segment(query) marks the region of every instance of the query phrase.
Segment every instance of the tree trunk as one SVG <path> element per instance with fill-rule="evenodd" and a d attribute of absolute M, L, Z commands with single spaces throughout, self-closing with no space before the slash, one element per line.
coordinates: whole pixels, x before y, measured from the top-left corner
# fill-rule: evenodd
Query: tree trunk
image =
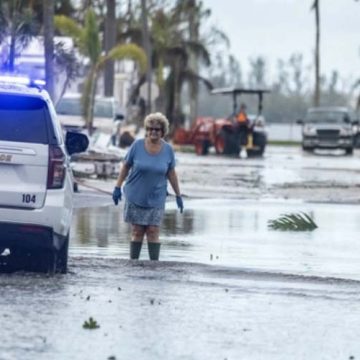
<path fill-rule="evenodd" d="M 314 3 L 315 16 L 316 28 L 316 37 L 315 58 L 315 85 L 314 102 L 314 106 L 319 106 L 320 104 L 320 20 L 319 1 L 321 0 L 315 0 Z"/>
<path fill-rule="evenodd" d="M 146 3 L 146 0 L 141 0 L 142 27 L 143 40 L 143 44 L 146 54 L 148 63 L 147 64 L 146 80 L 147 82 L 147 101 L 146 105 L 147 113 L 151 113 L 152 103 L 151 105 L 152 99 L 151 89 L 152 81 L 152 73 L 151 52 L 150 37 L 149 33 L 147 15 L 148 15 Z"/>
<path fill-rule="evenodd" d="M 90 82 L 89 99 L 87 113 L 86 119 L 86 123 L 88 131 L 88 133 L 91 137 L 93 130 L 94 109 L 95 103 L 95 99 L 97 80 L 97 70 L 95 65 L 91 70 L 91 79 L 90 77 L 91 84 Z"/>
<path fill-rule="evenodd" d="M 54 0 L 43 0 L 43 12 L 44 34 L 44 40 L 45 62 L 45 74 L 46 88 L 51 98 L 54 100 L 54 38 L 54 19 L 55 5 Z"/>
<path fill-rule="evenodd" d="M 190 96 L 189 103 L 190 107 L 189 111 L 190 121 L 191 122 L 195 121 L 198 111 L 198 81 L 190 81 Z M 193 7 L 190 11 L 189 18 L 189 22 L 190 40 L 198 43 L 199 37 L 199 21 L 197 13 L 197 5 L 195 0 Z M 194 73 L 198 74 L 198 66 L 197 57 L 191 52 L 189 60 L 190 67 Z M 189 126 L 191 124 L 185 124 Z"/>
<path fill-rule="evenodd" d="M 107 53 L 115 46 L 116 42 L 116 0 L 107 0 L 106 3 L 107 9 L 105 25 L 105 33 L 104 42 L 105 52 Z M 106 62 L 105 66 L 104 75 L 104 95 L 109 97 L 114 95 L 114 61 L 111 60 Z"/>
<path fill-rule="evenodd" d="M 12 15 L 11 27 L 10 34 L 10 46 L 9 51 L 8 70 L 9 72 L 13 72 L 14 70 L 15 57 L 16 41 L 16 20 L 15 20 L 18 15 L 17 10 L 16 12 L 16 7 L 14 7 Z"/>

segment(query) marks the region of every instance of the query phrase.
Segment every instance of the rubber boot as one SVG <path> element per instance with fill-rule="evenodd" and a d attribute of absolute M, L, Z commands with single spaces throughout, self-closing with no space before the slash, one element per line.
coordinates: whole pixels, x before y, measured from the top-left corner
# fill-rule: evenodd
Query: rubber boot
<path fill-rule="evenodd" d="M 157 242 L 148 242 L 148 248 L 149 256 L 150 260 L 159 260 L 160 249 L 161 243 Z"/>
<path fill-rule="evenodd" d="M 142 245 L 142 242 L 136 241 L 131 241 L 130 244 L 130 259 L 139 259 L 140 254 Z"/>

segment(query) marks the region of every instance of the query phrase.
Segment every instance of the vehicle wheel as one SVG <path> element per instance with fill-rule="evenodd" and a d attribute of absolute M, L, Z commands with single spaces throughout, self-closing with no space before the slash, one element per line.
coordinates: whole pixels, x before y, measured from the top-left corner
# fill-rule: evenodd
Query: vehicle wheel
<path fill-rule="evenodd" d="M 238 155 L 240 151 L 239 142 L 239 137 L 237 133 L 235 132 L 231 132 L 227 131 L 223 128 L 217 136 L 216 135 L 215 143 L 215 147 L 217 154 L 234 155 Z"/>
<path fill-rule="evenodd" d="M 266 135 L 259 133 L 254 132 L 253 135 L 253 143 L 256 148 L 254 149 L 249 149 L 247 150 L 247 154 L 249 157 L 254 156 L 262 156 L 265 150 L 266 145 L 267 141 Z"/>
<path fill-rule="evenodd" d="M 354 147 L 356 148 L 360 148 L 360 134 L 356 134 L 354 138 Z"/>
<path fill-rule="evenodd" d="M 66 274 L 67 272 L 68 257 L 69 239 L 69 234 L 68 234 L 63 245 L 57 254 L 57 258 L 56 271 L 61 272 L 59 273 Z"/>
<path fill-rule="evenodd" d="M 347 155 L 352 155 L 353 153 L 353 148 L 349 148 L 345 149 Z"/>
<path fill-rule="evenodd" d="M 302 150 L 308 152 L 312 152 L 314 149 L 313 148 L 302 145 Z"/>
<path fill-rule="evenodd" d="M 57 254 L 56 249 L 39 249 L 35 250 L 32 250 L 30 254 L 29 261 L 30 259 L 29 266 L 29 270 L 32 271 L 54 274 L 56 272 Z"/>
<path fill-rule="evenodd" d="M 246 150 L 248 157 L 252 157 L 261 156 L 263 155 L 265 148 L 260 148 L 256 149 L 248 149 Z"/>
<path fill-rule="evenodd" d="M 225 146 L 225 140 L 223 134 L 222 135 L 221 133 L 217 135 L 215 139 L 215 149 L 217 154 L 224 154 Z"/>
<path fill-rule="evenodd" d="M 79 192 L 78 184 L 75 180 L 73 183 L 73 190 L 75 193 Z"/>
<path fill-rule="evenodd" d="M 10 248 L 10 266 L 12 271 L 25 270 L 29 270 L 30 268 L 30 254 L 28 250 L 27 249 L 15 248 Z"/>

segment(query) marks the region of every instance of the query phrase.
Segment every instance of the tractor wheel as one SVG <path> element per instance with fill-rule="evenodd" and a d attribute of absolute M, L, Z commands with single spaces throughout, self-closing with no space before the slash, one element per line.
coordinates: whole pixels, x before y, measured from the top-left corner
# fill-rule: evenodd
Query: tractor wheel
<path fill-rule="evenodd" d="M 198 155 L 207 155 L 209 152 L 210 142 L 207 140 L 203 140 L 195 142 L 195 153 Z"/>
<path fill-rule="evenodd" d="M 224 154 L 225 148 L 225 141 L 224 137 L 222 133 L 221 133 L 217 135 L 215 139 L 215 149 L 217 154 Z"/>
<path fill-rule="evenodd" d="M 215 147 L 217 154 L 232 155 L 237 155 L 240 151 L 239 147 L 239 143 L 238 134 L 234 132 L 230 132 L 225 130 L 226 129 L 222 129 L 215 139 Z"/>
<path fill-rule="evenodd" d="M 249 157 L 256 156 L 262 156 L 265 150 L 266 145 L 267 143 L 267 139 L 265 135 L 261 133 L 255 132 L 253 134 L 253 144 L 255 147 L 255 149 L 249 149 L 247 150 L 247 154 Z"/>

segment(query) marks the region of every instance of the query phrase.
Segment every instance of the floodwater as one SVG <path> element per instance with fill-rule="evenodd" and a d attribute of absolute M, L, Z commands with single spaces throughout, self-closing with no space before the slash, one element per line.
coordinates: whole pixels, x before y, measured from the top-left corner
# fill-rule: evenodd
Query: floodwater
<path fill-rule="evenodd" d="M 99 184 L 103 192 L 81 190 L 76 196 L 76 209 L 72 227 L 68 275 L 52 275 L 27 273 L 0 274 L 0 315 L 1 327 L 0 360 L 49 360 L 119 359 L 154 360 L 164 359 L 185 360 L 217 360 L 360 359 L 360 323 L 356 315 L 360 312 L 360 247 L 358 239 L 360 225 L 358 154 L 352 157 L 303 155 L 299 150 L 269 147 L 264 159 L 225 159 L 217 157 L 197 158 L 189 154 L 179 155 L 178 170 L 186 196 L 184 214 L 178 214 L 173 197 L 169 199 L 161 233 L 162 247 L 160 262 L 148 262 L 146 245 L 143 249 L 140 261 L 128 261 L 130 229 L 122 220 L 123 202 L 117 208 L 111 204 L 111 196 L 102 193 L 111 191 L 114 180 Z M 268 230 L 267 223 L 282 214 L 301 211 L 311 214 L 318 226 L 314 232 L 283 232 Z M 91 316 L 99 326 L 95 330 L 84 329 L 83 325 Z M 333 199 L 345 199 L 349 204 L 331 203 Z"/>
<path fill-rule="evenodd" d="M 161 260 L 180 261 L 222 265 L 251 270 L 257 270 L 274 273 L 297 274 L 309 276 L 338 277 L 348 279 L 360 280 L 360 244 L 358 237 L 360 230 L 360 207 L 356 205 L 310 204 L 287 201 L 259 201 L 207 199 L 198 199 L 185 201 L 186 209 L 183 215 L 179 214 L 173 203 L 169 201 L 161 234 L 162 247 Z M 129 251 L 130 227 L 122 221 L 122 207 L 109 206 L 105 207 L 77 209 L 74 219 L 71 250 L 72 255 L 128 258 Z M 314 232 L 284 232 L 268 229 L 268 221 L 278 218 L 283 213 L 305 212 L 312 216 L 318 227 Z M 143 247 L 141 259 L 148 259 L 147 248 Z"/>

